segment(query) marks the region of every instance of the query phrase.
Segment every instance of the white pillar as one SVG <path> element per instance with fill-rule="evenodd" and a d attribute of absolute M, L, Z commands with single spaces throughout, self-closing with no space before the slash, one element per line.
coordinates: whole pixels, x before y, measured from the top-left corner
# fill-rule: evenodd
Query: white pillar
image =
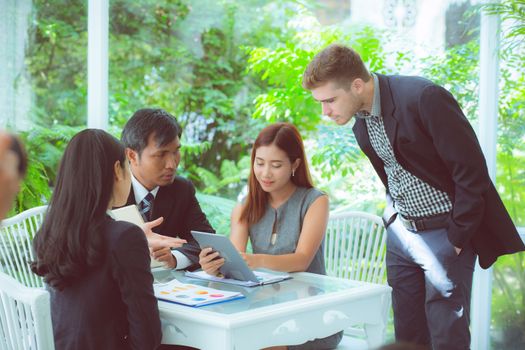
<path fill-rule="evenodd" d="M 494 184 L 496 176 L 496 154 L 497 132 L 498 106 L 499 62 L 500 22 L 498 15 L 488 15 L 482 12 L 481 17 L 480 44 L 480 83 L 479 102 L 479 122 L 478 137 L 487 162 L 489 174 Z M 490 335 L 492 284 L 492 268 L 483 271 L 477 263 L 474 274 L 471 310 L 471 323 L 472 335 L 471 348 L 478 350 L 490 350 Z"/>
<path fill-rule="evenodd" d="M 25 62 L 25 49 L 28 44 L 28 30 L 31 18 L 32 0 L 20 0 L 16 1 L 8 0 L 0 0 L 0 128 L 4 128 L 8 127 L 17 130 L 26 130 L 30 128 L 32 124 L 30 119 L 31 111 L 31 100 L 32 94 L 29 76 Z"/>
<path fill-rule="evenodd" d="M 88 113 L 87 120 L 87 127 L 92 128 L 107 129 L 108 125 L 108 62 L 109 58 L 108 53 L 109 31 L 109 0 L 88 0 L 88 104 L 87 109 Z"/>

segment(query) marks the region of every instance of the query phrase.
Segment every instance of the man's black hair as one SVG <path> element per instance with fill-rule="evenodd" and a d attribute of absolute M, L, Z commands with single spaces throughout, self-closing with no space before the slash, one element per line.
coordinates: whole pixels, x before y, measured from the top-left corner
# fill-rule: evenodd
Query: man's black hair
<path fill-rule="evenodd" d="M 174 141 L 177 135 L 181 139 L 182 129 L 174 116 L 162 109 L 155 109 L 145 108 L 135 112 L 125 125 L 122 134 L 121 139 L 125 147 L 130 148 L 135 151 L 140 155 L 147 146 L 150 135 L 154 134 L 154 136 L 157 146 L 164 146 Z"/>

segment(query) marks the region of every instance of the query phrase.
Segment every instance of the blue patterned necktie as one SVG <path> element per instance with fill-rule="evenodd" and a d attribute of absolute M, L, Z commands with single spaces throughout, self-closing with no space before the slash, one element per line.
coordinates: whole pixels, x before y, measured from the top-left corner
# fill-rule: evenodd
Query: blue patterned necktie
<path fill-rule="evenodd" d="M 140 203 L 139 205 L 139 209 L 140 213 L 145 221 L 146 222 L 152 221 L 151 220 L 151 215 L 154 197 L 152 193 L 149 192 L 145 197 Z"/>

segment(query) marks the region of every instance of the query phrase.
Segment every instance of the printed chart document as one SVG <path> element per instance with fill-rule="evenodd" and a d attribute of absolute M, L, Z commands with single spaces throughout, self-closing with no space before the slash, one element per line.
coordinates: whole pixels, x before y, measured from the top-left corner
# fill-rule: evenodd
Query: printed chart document
<path fill-rule="evenodd" d="M 193 271 L 195 272 L 186 271 L 185 274 L 188 277 L 212 281 L 232 284 L 250 287 L 268 284 L 279 282 L 291 278 L 290 274 L 278 274 L 260 271 L 253 271 L 259 282 L 249 281 L 244 281 L 235 279 L 216 276 L 209 275 L 205 271 L 201 270 L 199 271 Z"/>
<path fill-rule="evenodd" d="M 184 305 L 188 306 L 197 307 L 244 298 L 243 294 L 239 292 L 234 292 L 205 287 L 193 284 L 183 283 L 179 282 L 176 278 L 166 283 L 157 283 L 153 285 L 155 296 L 160 300 Z"/>
<path fill-rule="evenodd" d="M 142 228 L 144 221 L 138 210 L 137 205 L 131 205 L 116 209 L 111 211 L 117 221 L 126 221 L 134 224 Z M 151 259 L 150 267 L 152 268 L 161 267 L 165 264 L 154 259 Z"/>

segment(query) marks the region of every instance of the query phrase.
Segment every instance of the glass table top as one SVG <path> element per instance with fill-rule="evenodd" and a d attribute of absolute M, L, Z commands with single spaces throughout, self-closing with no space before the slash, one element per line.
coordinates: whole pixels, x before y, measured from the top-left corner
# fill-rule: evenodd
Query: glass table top
<path fill-rule="evenodd" d="M 232 301 L 199 307 L 201 309 L 224 314 L 231 314 L 286 302 L 298 300 L 359 287 L 361 283 L 353 281 L 338 279 L 312 274 L 292 274 L 293 278 L 291 279 L 272 284 L 254 287 L 245 287 L 217 282 L 213 282 L 192 278 L 186 277 L 183 272 L 179 271 L 161 269 L 152 271 L 155 281 L 164 283 L 174 278 L 184 283 L 189 283 L 222 290 L 241 292 L 245 298 Z"/>

